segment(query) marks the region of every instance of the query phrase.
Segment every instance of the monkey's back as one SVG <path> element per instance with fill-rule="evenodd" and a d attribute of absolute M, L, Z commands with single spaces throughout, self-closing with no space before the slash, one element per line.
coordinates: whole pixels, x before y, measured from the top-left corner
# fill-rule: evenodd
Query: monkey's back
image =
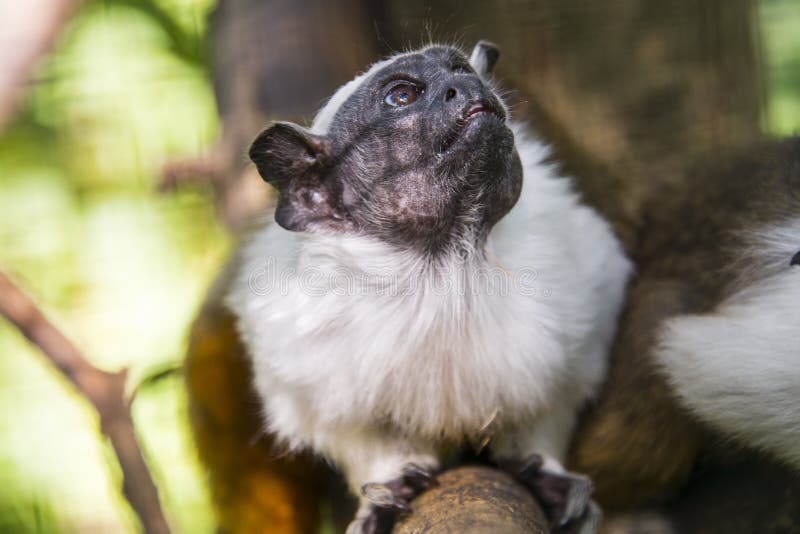
<path fill-rule="evenodd" d="M 772 273 L 757 273 L 753 269 L 759 247 L 758 239 L 754 234 L 785 222 L 800 214 L 800 137 L 777 141 L 767 141 L 738 153 L 732 151 L 696 165 L 678 184 L 666 187 L 652 196 L 645 206 L 645 216 L 634 255 L 635 262 L 641 277 L 675 278 L 688 281 L 696 292 L 691 312 L 704 312 L 714 307 L 736 287 L 741 286 L 741 274 L 764 276 Z"/>
<path fill-rule="evenodd" d="M 791 246 L 800 251 L 800 225 L 793 235 L 791 225 L 800 217 L 800 139 L 764 142 L 741 153 L 729 153 L 694 167 L 676 184 L 650 197 L 634 254 L 638 274 L 630 290 L 612 355 L 609 379 L 598 403 L 588 412 L 573 449 L 574 468 L 588 472 L 595 480 L 600 502 L 611 509 L 661 502 L 666 498 L 676 498 L 694 472 L 685 501 L 678 500 L 675 509 L 683 512 L 700 507 L 710 494 L 691 490 L 701 484 L 710 487 L 724 487 L 713 480 L 727 480 L 729 488 L 717 496 L 729 506 L 742 507 L 729 516 L 733 520 L 744 518 L 755 502 L 787 502 L 796 485 L 764 484 L 762 493 L 745 494 L 746 480 L 763 471 L 772 474 L 760 478 L 790 480 L 784 468 L 773 467 L 768 460 L 743 460 L 753 456 L 731 441 L 729 436 L 705 425 L 681 403 L 655 356 L 666 324 L 676 317 L 712 317 L 727 300 L 791 269 Z M 770 354 L 752 354 L 753 360 L 769 362 Z M 740 379 L 758 386 L 758 377 L 739 375 Z M 779 231 L 780 244 L 771 236 Z M 743 316 L 743 320 L 755 320 L 752 314 Z M 719 345 L 730 341 L 720 338 Z"/>

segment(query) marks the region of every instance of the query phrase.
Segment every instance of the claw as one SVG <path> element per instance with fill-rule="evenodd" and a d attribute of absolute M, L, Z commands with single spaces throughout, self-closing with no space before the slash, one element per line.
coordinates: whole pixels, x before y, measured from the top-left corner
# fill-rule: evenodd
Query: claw
<path fill-rule="evenodd" d="M 601 509 L 595 502 L 590 500 L 587 505 L 586 509 L 582 515 L 558 528 L 557 534 L 596 534 L 599 530 L 603 515 Z"/>
<path fill-rule="evenodd" d="M 561 515 L 557 526 L 562 527 L 571 521 L 580 517 L 585 512 L 590 501 L 590 497 L 593 490 L 593 485 L 587 477 L 570 473 L 564 473 L 562 474 L 553 474 L 552 476 L 560 478 L 562 487 L 566 488 L 561 498 L 563 501 Z"/>
<path fill-rule="evenodd" d="M 541 471 L 544 461 L 543 457 L 537 454 L 533 454 L 524 462 L 520 463 L 517 469 L 520 477 L 529 478 L 537 476 Z"/>
<path fill-rule="evenodd" d="M 408 464 L 402 468 L 401 477 L 382 483 L 367 483 L 362 486 L 361 492 L 366 502 L 359 511 L 356 517 L 347 528 L 347 534 L 388 534 L 393 527 L 397 516 L 411 512 L 410 501 L 425 490 L 437 484 L 435 476 L 431 470 L 415 464 Z"/>
<path fill-rule="evenodd" d="M 371 503 L 378 508 L 393 509 L 399 512 L 411 511 L 407 501 L 404 495 L 387 484 L 371 483 L 367 483 L 361 489 L 362 495 Z"/>
<path fill-rule="evenodd" d="M 500 466 L 511 473 L 530 489 L 544 509 L 555 531 L 559 533 L 572 533 L 589 534 L 597 532 L 602 514 L 599 507 L 590 499 L 594 487 L 589 477 L 569 472 L 554 472 L 543 467 L 543 458 L 539 455 L 533 455 L 525 461 L 504 461 Z"/>
<path fill-rule="evenodd" d="M 406 485 L 410 486 L 416 490 L 418 494 L 439 484 L 434 474 L 431 470 L 415 464 L 407 464 L 402 471 L 402 477 Z"/>

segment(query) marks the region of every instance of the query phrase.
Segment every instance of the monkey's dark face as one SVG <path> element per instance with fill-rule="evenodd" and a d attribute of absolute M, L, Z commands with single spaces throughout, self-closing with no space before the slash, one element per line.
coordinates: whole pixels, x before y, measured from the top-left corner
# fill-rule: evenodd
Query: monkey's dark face
<path fill-rule="evenodd" d="M 484 79 L 496 58 L 496 50 L 479 43 L 471 63 L 462 52 L 450 47 L 431 47 L 376 65 L 360 82 L 343 87 L 335 97 L 347 96 L 327 123 L 325 135 L 316 135 L 289 123 L 278 123 L 260 134 L 250 151 L 264 178 L 278 187 L 281 194 L 275 219 L 290 230 L 323 229 L 360 232 L 394 243 L 429 250 L 436 250 L 457 238 L 483 239 L 494 224 L 515 204 L 521 188 L 522 170 L 502 104 Z"/>

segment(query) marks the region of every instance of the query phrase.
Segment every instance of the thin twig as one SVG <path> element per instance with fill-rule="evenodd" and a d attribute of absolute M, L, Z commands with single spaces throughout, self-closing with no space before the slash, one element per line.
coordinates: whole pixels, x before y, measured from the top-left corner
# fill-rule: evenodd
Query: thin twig
<path fill-rule="evenodd" d="M 137 440 L 130 411 L 125 399 L 125 389 L 126 371 L 111 373 L 100 370 L 91 365 L 75 346 L 45 317 L 32 301 L 0 271 L 0 313 L 19 329 L 23 335 L 36 345 L 75 387 L 88 399 L 98 412 L 102 431 L 109 439 L 118 458 L 123 476 L 123 489 L 125 496 L 140 519 L 145 531 L 150 534 L 166 534 L 170 531 L 159 501 L 157 489 L 151 477 Z"/>

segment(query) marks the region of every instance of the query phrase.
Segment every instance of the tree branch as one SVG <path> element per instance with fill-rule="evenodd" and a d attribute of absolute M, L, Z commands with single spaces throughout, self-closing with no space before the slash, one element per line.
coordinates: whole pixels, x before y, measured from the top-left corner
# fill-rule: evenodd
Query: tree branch
<path fill-rule="evenodd" d="M 23 335 L 36 345 L 73 385 L 88 399 L 98 412 L 102 431 L 109 439 L 118 458 L 123 476 L 123 492 L 141 521 L 145 531 L 150 534 L 168 534 L 169 528 L 159 501 L 157 489 L 151 477 L 137 440 L 129 407 L 125 399 L 125 383 L 127 371 L 111 373 L 100 370 L 91 365 L 75 346 L 47 319 L 30 299 L 0 271 L 0 313 L 19 329 Z"/>
<path fill-rule="evenodd" d="M 452 532 L 524 534 L 546 534 L 550 532 L 544 514 L 529 491 L 524 488 L 508 475 L 498 470 L 486 467 L 468 466 L 447 471 L 438 477 L 439 485 L 427 490 L 411 503 L 412 513 L 402 519 L 394 529 L 394 534 L 444 534 Z"/>

